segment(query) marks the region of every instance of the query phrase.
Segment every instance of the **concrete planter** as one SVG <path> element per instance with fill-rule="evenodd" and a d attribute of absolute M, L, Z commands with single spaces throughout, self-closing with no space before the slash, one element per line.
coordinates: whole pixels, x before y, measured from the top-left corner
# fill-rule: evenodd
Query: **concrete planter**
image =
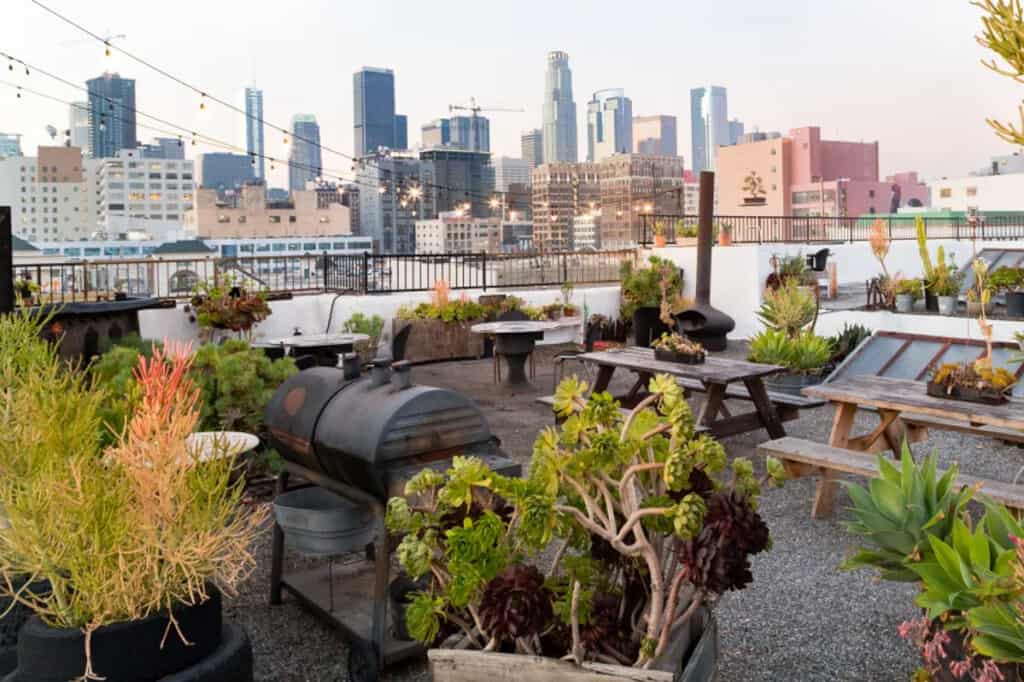
<path fill-rule="evenodd" d="M 485 320 L 476 320 L 448 323 L 441 320 L 396 320 L 392 322 L 395 335 L 406 326 L 412 326 L 406 349 L 405 359 L 413 363 L 484 357 L 484 336 L 470 332 L 470 327 Z"/>
<path fill-rule="evenodd" d="M 427 651 L 433 682 L 537 682 L 555 680 L 562 682 L 713 682 L 718 679 L 717 666 L 719 646 L 717 625 L 713 614 L 702 608 L 688 626 L 680 627 L 664 654 L 645 669 L 609 664 L 588 662 L 581 666 L 568 662 L 544 657 L 465 650 L 433 649 Z"/>

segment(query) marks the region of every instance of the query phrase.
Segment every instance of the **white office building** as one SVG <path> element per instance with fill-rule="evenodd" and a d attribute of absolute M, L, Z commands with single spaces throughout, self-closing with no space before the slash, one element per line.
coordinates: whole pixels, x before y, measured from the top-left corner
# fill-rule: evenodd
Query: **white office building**
<path fill-rule="evenodd" d="M 1024 173 L 1011 173 L 1006 175 L 972 176 L 959 178 L 935 180 L 928 183 L 931 200 L 931 210 L 964 211 L 975 208 L 983 212 L 1006 211 L 1024 211 Z"/>
<path fill-rule="evenodd" d="M 478 253 L 485 252 L 494 253 L 500 251 L 502 239 L 502 222 L 497 218 L 475 218 L 461 211 L 441 212 L 438 218 L 431 220 L 418 220 L 415 225 L 416 243 L 416 254 Z"/>
<path fill-rule="evenodd" d="M 509 157 L 499 157 L 492 159 L 491 164 L 494 180 L 493 184 L 495 192 L 508 192 L 510 184 L 531 185 L 531 166 L 528 160 Z"/>
<path fill-rule="evenodd" d="M 91 156 L 90 148 L 89 109 L 89 104 L 85 101 L 71 102 L 69 110 L 69 135 L 70 145 L 74 147 L 79 147 L 83 152 L 83 156 Z"/>
<path fill-rule="evenodd" d="M 171 240 L 185 238 L 185 214 L 193 208 L 195 197 L 194 166 L 192 160 L 142 158 L 136 150 L 123 149 L 117 153 L 117 157 L 100 160 L 96 178 L 97 230 L 107 238 L 122 234 L 143 233 L 156 240 Z"/>

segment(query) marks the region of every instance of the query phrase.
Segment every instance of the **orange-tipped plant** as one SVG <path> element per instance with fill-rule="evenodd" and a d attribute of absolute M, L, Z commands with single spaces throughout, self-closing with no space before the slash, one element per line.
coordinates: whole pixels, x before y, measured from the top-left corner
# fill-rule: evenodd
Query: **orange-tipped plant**
<path fill-rule="evenodd" d="M 141 619 L 158 612 L 170 613 L 174 605 L 204 602 L 211 584 L 230 596 L 255 565 L 249 550 L 266 514 L 242 507 L 242 483 L 231 484 L 232 456 L 202 460 L 187 442 L 198 420 L 198 390 L 188 377 L 189 348 L 173 346 L 140 363 L 135 372 L 141 396 L 115 446 L 101 449 L 99 412 L 102 396 L 62 363 L 54 351 L 36 338 L 22 341 L 44 345 L 33 358 L 34 371 L 3 388 L 3 415 L 8 425 L 0 439 L 0 504 L 10 525 L 0 531 L 0 593 L 10 594 L 18 576 L 50 581 L 51 591 L 40 595 L 24 591 L 13 595 L 53 627 L 80 628 L 86 633 L 87 661 L 90 636 L 96 629 L 115 622 Z M 105 673 L 90 666 L 82 674 L 87 679 L 98 679 Z M 0 322 L 0 347 L 6 347 L 10 330 Z M 188 642 L 188 631 L 175 634 Z"/>

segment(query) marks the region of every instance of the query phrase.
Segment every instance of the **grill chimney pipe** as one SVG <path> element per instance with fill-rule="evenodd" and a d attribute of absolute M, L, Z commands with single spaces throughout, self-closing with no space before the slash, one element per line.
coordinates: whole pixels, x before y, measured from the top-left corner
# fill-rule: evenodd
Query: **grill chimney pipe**
<path fill-rule="evenodd" d="M 392 364 L 392 374 L 391 381 L 395 389 L 400 391 L 411 387 L 411 364 L 407 361 L 399 361 Z"/>
<path fill-rule="evenodd" d="M 360 358 L 358 353 L 345 353 L 342 358 L 342 365 L 344 377 L 347 380 L 357 379 L 361 373 Z"/>
<path fill-rule="evenodd" d="M 389 384 L 391 373 L 390 364 L 390 360 L 386 359 L 374 359 L 371 374 L 371 382 L 374 387 L 379 387 Z"/>

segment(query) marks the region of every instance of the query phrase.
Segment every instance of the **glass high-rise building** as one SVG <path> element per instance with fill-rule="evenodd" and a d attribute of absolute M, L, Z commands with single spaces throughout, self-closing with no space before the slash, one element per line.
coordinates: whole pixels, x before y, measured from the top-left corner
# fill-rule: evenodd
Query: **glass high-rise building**
<path fill-rule="evenodd" d="M 521 133 L 521 158 L 529 163 L 531 169 L 543 163 L 543 134 L 541 129 L 534 129 Z"/>
<path fill-rule="evenodd" d="M 727 90 L 717 85 L 691 89 L 692 162 L 694 172 L 698 173 L 704 170 L 716 170 L 717 147 L 732 145 L 731 135 L 732 131 L 728 118 Z"/>
<path fill-rule="evenodd" d="M 218 194 L 222 199 L 227 192 L 236 192 L 245 184 L 254 179 L 254 170 L 249 157 L 245 155 L 225 152 L 212 152 L 201 154 L 198 164 L 200 176 L 200 188 L 216 190 Z"/>
<path fill-rule="evenodd" d="M 90 152 L 89 106 L 88 102 L 82 101 L 70 103 L 69 118 L 69 134 L 71 146 L 82 149 L 83 156 L 89 156 Z"/>
<path fill-rule="evenodd" d="M 569 57 L 567 53 L 558 51 L 548 53 L 543 108 L 543 163 L 565 161 L 574 163 L 578 160 L 577 141 L 576 107 L 572 94 L 572 75 L 569 66 Z"/>
<path fill-rule="evenodd" d="M 375 153 L 380 146 L 392 149 L 406 149 L 408 145 L 408 129 L 407 116 L 395 114 L 395 84 L 394 73 L 391 69 L 364 67 L 353 75 L 354 129 L 354 149 L 357 157 Z"/>
<path fill-rule="evenodd" d="M 89 109 L 89 128 L 90 152 L 93 158 L 113 158 L 120 149 L 134 149 L 137 145 L 135 102 L 136 96 L 134 79 L 122 79 L 119 74 L 107 72 L 101 76 L 87 81 Z"/>
<path fill-rule="evenodd" d="M 265 160 L 264 131 L 263 94 L 262 90 L 255 87 L 246 87 L 245 92 L 246 126 L 246 145 L 247 153 L 252 157 L 255 153 L 255 176 L 260 179 L 265 179 Z"/>
<path fill-rule="evenodd" d="M 665 115 L 633 117 L 633 151 L 637 154 L 659 156 L 677 156 L 677 121 L 675 116 Z"/>
<path fill-rule="evenodd" d="M 0 133 L 0 160 L 11 158 L 19 158 L 23 156 L 21 145 L 21 134 L 16 134 Z"/>
<path fill-rule="evenodd" d="M 631 100 L 625 95 L 623 90 L 618 88 L 596 91 L 588 105 L 587 119 L 588 137 L 588 149 L 587 160 L 592 162 L 601 160 L 617 153 L 631 153 L 633 148 L 632 131 L 633 121 Z"/>
<path fill-rule="evenodd" d="M 291 148 L 289 160 L 289 192 L 305 191 L 307 181 L 314 180 L 322 175 L 322 160 L 320 144 L 320 130 L 314 114 L 295 114 L 292 119 L 292 133 Z"/>

